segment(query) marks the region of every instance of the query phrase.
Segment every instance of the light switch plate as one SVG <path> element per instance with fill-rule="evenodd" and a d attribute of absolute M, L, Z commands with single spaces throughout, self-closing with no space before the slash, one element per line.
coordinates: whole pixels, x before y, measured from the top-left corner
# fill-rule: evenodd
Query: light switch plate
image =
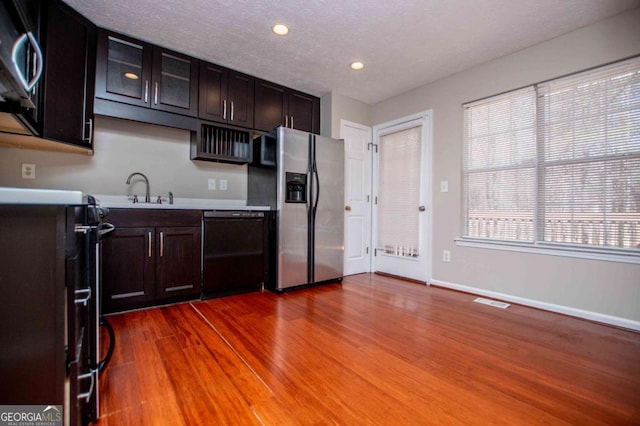
<path fill-rule="evenodd" d="M 216 188 L 216 183 L 215 179 L 208 179 L 208 190 L 215 190 Z"/>
<path fill-rule="evenodd" d="M 444 193 L 448 192 L 448 181 L 444 180 L 440 182 L 440 190 L 443 194 Z"/>
<path fill-rule="evenodd" d="M 222 191 L 226 191 L 227 189 L 227 180 L 225 179 L 221 179 L 219 182 L 220 190 Z"/>
<path fill-rule="evenodd" d="M 25 179 L 35 179 L 35 174 L 36 168 L 35 164 L 31 163 L 22 163 L 21 167 L 22 173 L 22 178 Z"/>

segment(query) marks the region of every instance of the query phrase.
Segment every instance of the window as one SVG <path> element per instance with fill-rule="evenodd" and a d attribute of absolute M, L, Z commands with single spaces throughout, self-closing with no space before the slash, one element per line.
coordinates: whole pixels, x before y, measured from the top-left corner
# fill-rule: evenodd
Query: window
<path fill-rule="evenodd" d="M 417 208 L 420 204 L 420 186 L 422 130 L 421 125 L 380 136 L 379 176 L 378 231 L 378 243 L 377 247 L 383 249 L 384 253 L 412 257 L 417 257 L 419 253 L 419 212 Z"/>
<path fill-rule="evenodd" d="M 573 75 L 464 105 L 465 128 L 464 137 L 463 173 L 465 225 L 464 236 L 469 238 L 546 245 L 640 252 L 640 57 Z"/>

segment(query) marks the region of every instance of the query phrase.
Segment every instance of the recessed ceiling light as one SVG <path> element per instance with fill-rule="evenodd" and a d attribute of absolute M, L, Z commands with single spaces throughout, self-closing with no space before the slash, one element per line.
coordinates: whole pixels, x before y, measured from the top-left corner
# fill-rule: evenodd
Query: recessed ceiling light
<path fill-rule="evenodd" d="M 278 35 L 284 35 L 288 34 L 289 30 L 287 26 L 283 24 L 277 24 L 272 27 L 273 32 Z"/>
<path fill-rule="evenodd" d="M 350 68 L 353 70 L 360 70 L 364 68 L 364 64 L 362 62 L 356 61 L 357 62 L 353 62 L 350 64 Z"/>
<path fill-rule="evenodd" d="M 134 80 L 136 80 L 140 77 L 136 74 L 131 72 L 125 72 L 124 75 L 126 78 Z"/>

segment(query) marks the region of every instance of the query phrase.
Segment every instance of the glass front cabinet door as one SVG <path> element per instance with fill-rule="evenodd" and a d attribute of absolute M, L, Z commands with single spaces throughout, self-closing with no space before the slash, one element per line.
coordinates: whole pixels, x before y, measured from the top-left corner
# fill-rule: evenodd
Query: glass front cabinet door
<path fill-rule="evenodd" d="M 98 55 L 96 75 L 96 96 L 104 99 L 186 115 L 197 116 L 197 59 L 161 48 L 132 38 L 100 30 L 98 42 Z"/>

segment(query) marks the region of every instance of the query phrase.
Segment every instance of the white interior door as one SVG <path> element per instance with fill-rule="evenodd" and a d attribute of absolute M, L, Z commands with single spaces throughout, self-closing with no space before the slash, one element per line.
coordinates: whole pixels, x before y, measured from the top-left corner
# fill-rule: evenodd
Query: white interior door
<path fill-rule="evenodd" d="M 372 128 L 341 119 L 340 136 L 344 140 L 345 158 L 345 203 L 344 242 L 345 246 L 344 253 L 344 275 L 349 275 L 367 272 L 371 272 L 371 152 Z"/>
<path fill-rule="evenodd" d="M 426 112 L 421 114 L 374 127 L 374 142 L 377 148 L 374 160 L 374 173 L 373 240 L 375 248 L 374 271 L 386 273 L 424 282 L 428 282 L 430 264 L 431 184 L 431 112 Z"/>

